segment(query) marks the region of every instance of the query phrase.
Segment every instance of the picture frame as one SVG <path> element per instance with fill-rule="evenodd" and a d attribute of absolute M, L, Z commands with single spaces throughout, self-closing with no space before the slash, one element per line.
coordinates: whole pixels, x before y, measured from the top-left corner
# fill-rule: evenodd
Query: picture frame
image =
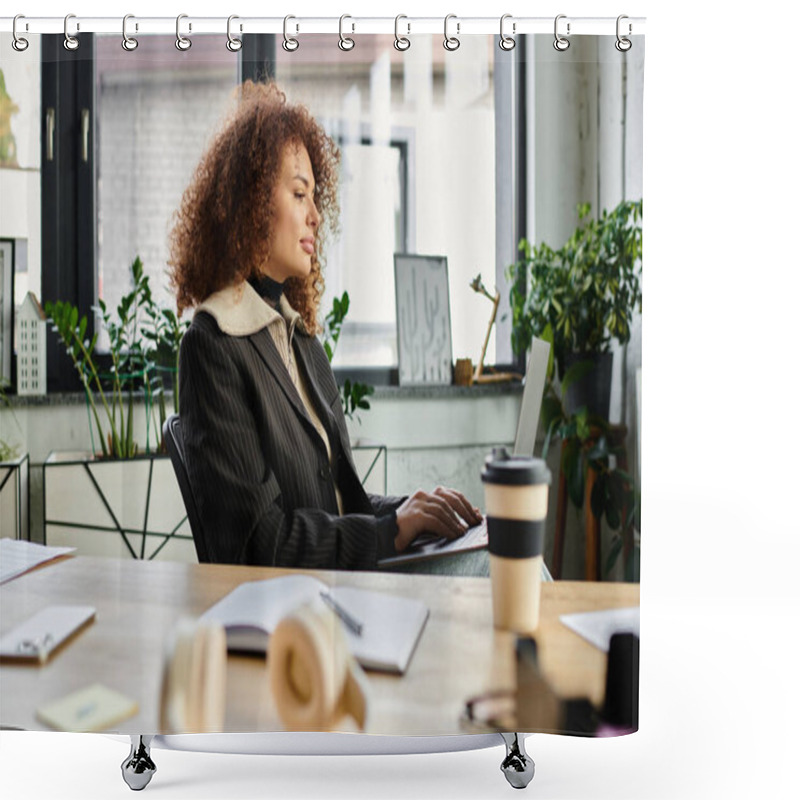
<path fill-rule="evenodd" d="M 394 253 L 394 259 L 399 381 L 401 386 L 416 386 L 451 385 L 453 375 L 450 300 L 447 260 L 446 256 Z"/>

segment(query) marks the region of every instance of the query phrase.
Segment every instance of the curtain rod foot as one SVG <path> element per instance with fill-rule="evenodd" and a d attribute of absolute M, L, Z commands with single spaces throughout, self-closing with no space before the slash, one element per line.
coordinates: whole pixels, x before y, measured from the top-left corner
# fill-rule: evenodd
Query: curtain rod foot
<path fill-rule="evenodd" d="M 507 754 L 500 767 L 510 785 L 515 788 L 522 789 L 526 787 L 534 777 L 535 765 L 533 761 L 526 753 L 522 734 L 516 733 L 501 733 L 505 744 Z"/>
<path fill-rule="evenodd" d="M 127 785 L 134 791 L 140 791 L 147 786 L 156 770 L 156 766 L 150 756 L 150 745 L 153 735 L 130 735 L 131 743 L 131 750 L 129 755 L 121 765 L 122 776 Z"/>

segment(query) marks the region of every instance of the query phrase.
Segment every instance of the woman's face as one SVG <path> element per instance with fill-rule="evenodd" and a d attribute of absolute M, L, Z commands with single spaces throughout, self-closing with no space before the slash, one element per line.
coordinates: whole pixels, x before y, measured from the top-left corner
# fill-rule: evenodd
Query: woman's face
<path fill-rule="evenodd" d="M 311 163 L 306 147 L 301 144 L 287 144 L 284 149 L 279 175 L 273 191 L 273 238 L 270 256 L 264 268 L 267 275 L 280 283 L 291 277 L 304 278 L 310 273 L 315 247 L 315 239 L 320 220 L 314 201 L 315 182 Z"/>

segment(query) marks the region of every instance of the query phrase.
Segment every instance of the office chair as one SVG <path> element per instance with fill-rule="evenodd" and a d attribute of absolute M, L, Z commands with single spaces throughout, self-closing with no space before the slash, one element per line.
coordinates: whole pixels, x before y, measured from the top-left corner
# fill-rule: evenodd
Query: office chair
<path fill-rule="evenodd" d="M 192 491 L 185 463 L 185 454 L 179 414 L 173 414 L 165 421 L 162 432 L 164 441 L 173 466 L 187 513 L 199 563 L 211 563 L 206 544 L 205 535 Z"/>

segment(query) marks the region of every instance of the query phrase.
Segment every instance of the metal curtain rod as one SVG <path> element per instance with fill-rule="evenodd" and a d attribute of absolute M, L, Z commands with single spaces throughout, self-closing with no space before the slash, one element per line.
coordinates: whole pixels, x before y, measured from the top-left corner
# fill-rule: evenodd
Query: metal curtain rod
<path fill-rule="evenodd" d="M 339 17 L 290 17 L 289 31 L 293 34 L 321 33 L 339 34 L 343 31 L 348 34 L 396 34 L 396 24 L 403 35 L 428 34 L 442 35 L 446 21 L 441 17 L 384 17 L 356 17 L 347 15 L 343 23 Z M 566 35 L 615 35 L 617 31 L 617 17 L 571 17 L 560 14 L 559 29 Z M 87 17 L 69 15 L 69 33 L 123 33 L 123 17 Z M 500 34 L 500 17 L 450 17 L 449 29 L 454 35 Z M 503 28 L 509 35 L 530 34 L 554 34 L 554 17 L 518 17 L 504 15 Z M 233 29 L 236 35 L 260 33 L 284 34 L 285 30 L 285 17 L 243 17 L 235 18 Z M 229 32 L 229 17 L 200 17 L 181 15 L 181 30 L 185 35 L 206 34 L 225 34 Z M 148 34 L 176 33 L 176 17 L 141 17 L 129 16 L 126 22 L 127 34 Z M 19 16 L 15 30 L 19 35 L 65 33 L 65 17 L 35 17 Z M 644 35 L 646 17 L 624 17 L 624 36 Z M 14 17 L 1 17 L 0 32 L 11 33 L 14 29 Z"/>

